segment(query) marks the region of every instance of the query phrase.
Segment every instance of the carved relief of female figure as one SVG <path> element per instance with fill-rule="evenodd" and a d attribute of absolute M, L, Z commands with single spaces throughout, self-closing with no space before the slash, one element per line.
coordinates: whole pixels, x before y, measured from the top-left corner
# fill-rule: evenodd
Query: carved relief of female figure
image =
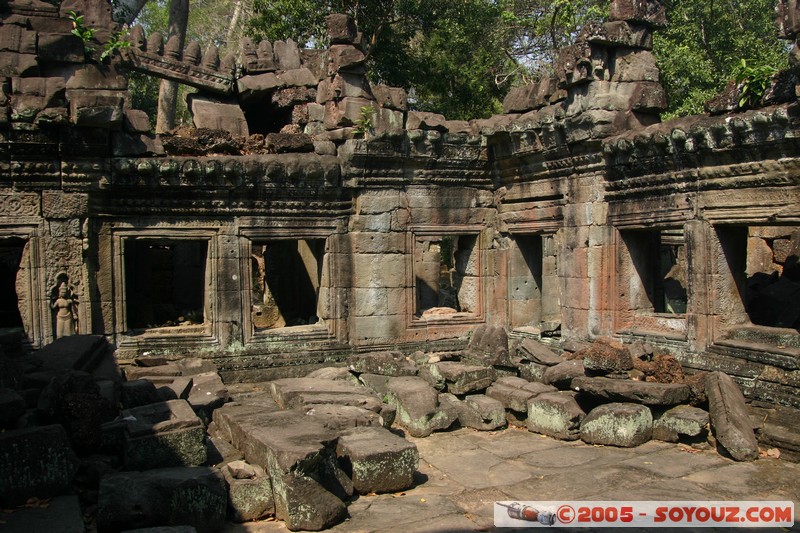
<path fill-rule="evenodd" d="M 51 302 L 51 308 L 56 310 L 56 338 L 74 335 L 76 333 L 75 324 L 75 310 L 76 300 L 65 281 L 59 285 L 58 293 L 58 297 Z"/>

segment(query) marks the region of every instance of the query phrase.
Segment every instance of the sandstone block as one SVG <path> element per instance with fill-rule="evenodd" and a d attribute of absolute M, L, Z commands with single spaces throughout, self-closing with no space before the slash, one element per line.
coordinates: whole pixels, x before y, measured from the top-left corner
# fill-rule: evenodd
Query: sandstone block
<path fill-rule="evenodd" d="M 400 376 L 412 376 L 418 374 L 418 369 L 414 362 L 406 358 L 402 352 L 377 352 L 354 356 L 349 362 L 349 367 L 351 371 L 358 373 L 363 373 L 376 374 L 393 377 Z"/>
<path fill-rule="evenodd" d="M 231 518 L 237 522 L 244 522 L 258 519 L 275 512 L 271 480 L 263 468 L 257 465 L 251 465 L 243 461 L 234 461 L 227 464 L 221 470 L 228 488 L 228 503 Z"/>
<path fill-rule="evenodd" d="M 486 389 L 496 378 L 496 372 L 490 367 L 477 366 L 451 361 L 444 361 L 432 365 L 431 371 L 443 377 L 448 392 L 459 395 Z"/>
<path fill-rule="evenodd" d="M 188 398 L 188 402 L 196 413 L 205 419 L 210 419 L 213 410 L 221 406 L 230 399 L 228 392 L 219 375 L 215 372 L 206 372 L 204 373 L 196 374 L 192 376 L 192 387 Z"/>
<path fill-rule="evenodd" d="M 318 419 L 324 428 L 336 431 L 341 431 L 349 428 L 360 427 L 379 427 L 384 425 L 381 415 L 377 412 L 359 407 L 348 405 L 324 404 L 314 404 L 305 407 L 305 414 L 309 420 Z"/>
<path fill-rule="evenodd" d="M 272 381 L 270 385 L 273 398 L 280 407 L 285 409 L 317 404 L 327 404 L 350 405 L 367 409 L 376 412 L 380 412 L 380 400 L 363 387 L 357 386 L 341 380 L 327 380 L 304 378 L 285 378 Z"/>
<path fill-rule="evenodd" d="M 344 432 L 338 441 L 336 453 L 343 470 L 351 476 L 355 491 L 361 494 L 394 492 L 403 490 L 412 486 L 414 473 L 418 467 L 419 455 L 415 445 L 383 428 L 358 428 Z"/>
<path fill-rule="evenodd" d="M 205 431 L 203 424 L 185 400 L 173 400 L 133 408 L 122 412 L 122 418 L 125 422 L 124 451 L 125 467 L 132 470 L 177 466 L 194 466 L 203 464 L 206 460 Z"/>
<path fill-rule="evenodd" d="M 505 409 L 503 403 L 498 400 L 482 394 L 467 395 L 464 400 L 460 402 L 459 419 L 460 425 L 483 431 L 491 431 L 497 429 L 506 425 Z"/>
<path fill-rule="evenodd" d="M 530 362 L 527 363 L 523 362 L 518 365 L 518 370 L 521 378 L 531 382 L 543 382 L 545 372 L 549 367 L 541 364 Z"/>
<path fill-rule="evenodd" d="M 580 426 L 585 414 L 575 400 L 573 393 L 564 392 L 541 394 L 529 400 L 527 412 L 527 426 L 529 431 L 539 433 L 563 440 L 578 440 L 580 433 Z"/>
<path fill-rule="evenodd" d="M 419 129 L 428 130 L 437 130 L 443 132 L 447 131 L 445 124 L 446 118 L 442 115 L 427 112 L 411 111 L 408 114 L 406 125 L 406 129 L 411 130 Z"/>
<path fill-rule="evenodd" d="M 591 24 L 586 26 L 582 32 L 583 36 L 590 42 L 609 46 L 651 50 L 653 40 L 651 28 L 646 26 L 625 21 L 613 21 L 600 24 Z"/>
<path fill-rule="evenodd" d="M 562 390 L 570 388 L 573 378 L 585 375 L 585 369 L 583 363 L 577 360 L 569 360 L 550 367 L 547 367 L 542 376 L 542 381 L 546 384 L 553 385 Z"/>
<path fill-rule="evenodd" d="M 331 14 L 325 17 L 328 37 L 331 44 L 353 44 L 356 38 L 357 30 L 354 19 L 350 16 L 345 14 Z"/>
<path fill-rule="evenodd" d="M 248 136 L 249 132 L 248 126 L 242 110 L 237 101 L 220 99 L 190 94 L 187 99 L 193 123 L 196 128 L 204 128 L 224 130 L 234 135 Z M 149 120 L 147 126 L 149 132 Z"/>
<path fill-rule="evenodd" d="M 524 339 L 517 348 L 519 356 L 525 361 L 529 361 L 543 365 L 550 366 L 554 366 L 564 361 L 563 357 L 552 350 L 548 347 L 532 339 Z"/>
<path fill-rule="evenodd" d="M 48 498 L 71 491 L 72 481 L 79 465 L 65 431 L 61 425 L 50 425 L 0 432 L 0 501 L 7 507 L 23 504 L 30 497 Z"/>
<path fill-rule="evenodd" d="M 571 389 L 608 401 L 639 403 L 646 405 L 655 405 L 666 406 L 680 404 L 689 400 L 690 391 L 688 386 L 681 384 L 672 384 L 593 377 L 580 376 L 574 378 L 571 383 Z"/>
<path fill-rule="evenodd" d="M 221 530 L 224 524 L 227 505 L 227 492 L 222 475 L 215 469 L 204 467 L 188 468 L 170 468 L 151 470 L 144 472 L 121 472 L 109 474 L 102 478 L 99 490 L 97 516 L 98 529 L 105 531 L 118 531 L 146 527 L 184 525 L 193 526 L 199 532 L 211 533 Z"/>
<path fill-rule="evenodd" d="M 716 371 L 708 374 L 705 383 L 705 389 L 709 404 L 709 412 L 712 429 L 717 440 L 730 454 L 736 461 L 751 461 L 757 459 L 759 453 L 758 446 L 747 410 L 744 397 L 740 389 L 730 377 L 722 372 Z"/>
<path fill-rule="evenodd" d="M 363 72 L 364 62 L 366 58 L 363 52 L 355 46 L 344 44 L 335 44 L 330 47 L 328 52 L 329 56 L 329 73 L 334 74 L 338 72 Z"/>
<path fill-rule="evenodd" d="M 580 436 L 583 441 L 590 444 L 612 445 L 622 447 L 633 447 L 638 446 L 651 439 L 652 433 L 653 419 L 650 409 L 642 405 L 626 403 L 610 403 L 594 408 L 582 421 L 580 427 Z"/>
<path fill-rule="evenodd" d="M 612 0 L 610 6 L 609 19 L 612 21 L 624 21 L 635 22 L 658 28 L 662 28 L 667 25 L 667 21 L 664 3 L 660 0 Z"/>
<path fill-rule="evenodd" d="M 421 378 L 417 377 L 396 377 L 390 379 L 388 385 L 388 403 L 395 406 L 397 410 L 396 422 L 408 431 L 414 437 L 424 437 L 430 435 L 434 430 L 445 429 L 451 425 L 457 418 L 457 413 L 441 409 L 439 405 L 439 395 L 433 387 Z"/>
<path fill-rule="evenodd" d="M 113 96 L 91 95 L 74 95 L 70 97 L 70 114 L 73 124 L 84 127 L 92 127 L 112 129 L 119 127 L 122 122 L 123 116 L 123 105 L 124 101 L 122 97 Z"/>
<path fill-rule="evenodd" d="M 555 387 L 541 383 L 533 382 L 529 382 L 523 378 L 511 377 L 501 377 L 487 389 L 486 395 L 499 401 L 503 404 L 505 408 L 520 412 L 527 411 L 528 401 L 540 394 L 558 391 Z"/>
<path fill-rule="evenodd" d="M 257 75 L 244 76 L 238 79 L 237 86 L 240 101 L 244 103 L 256 101 L 265 97 L 272 91 L 277 88 L 285 86 L 284 81 L 278 77 L 275 73 L 270 72 Z"/>
<path fill-rule="evenodd" d="M 127 409 L 160 402 L 162 400 L 155 386 L 151 381 L 144 379 L 135 379 L 137 380 L 128 381 L 121 383 L 120 398 L 123 408 Z"/>
<path fill-rule="evenodd" d="M 380 107 L 403 112 L 408 110 L 407 95 L 405 90 L 401 88 L 397 88 L 379 84 L 371 87 L 371 91 L 376 101 Z"/>
<path fill-rule="evenodd" d="M 678 442 L 681 435 L 695 437 L 704 433 L 709 423 L 709 413 L 701 409 L 690 406 L 677 406 L 661 414 L 654 419 L 653 432 L 653 439 L 671 442 Z"/>
<path fill-rule="evenodd" d="M 38 39 L 38 56 L 40 60 L 64 63 L 82 63 L 85 61 L 84 42 L 78 37 L 71 34 L 41 33 Z"/>
<path fill-rule="evenodd" d="M 279 70 L 287 71 L 300 68 L 301 66 L 300 52 L 297 44 L 291 39 L 284 41 L 275 41 L 273 44 L 273 50 L 275 62 Z"/>
<path fill-rule="evenodd" d="M 592 347 L 585 351 L 578 352 L 577 356 L 583 355 L 583 364 L 585 369 L 605 373 L 618 373 L 633 369 L 633 360 L 626 346 L 620 342 L 604 338 L 600 338 L 593 343 Z"/>
<path fill-rule="evenodd" d="M 316 87 L 319 81 L 315 75 L 307 68 L 298 68 L 293 69 L 277 74 L 278 79 L 281 80 L 282 84 L 289 87 Z M 310 95 L 310 93 L 305 93 L 308 95 L 305 101 L 313 101 L 315 95 Z"/>

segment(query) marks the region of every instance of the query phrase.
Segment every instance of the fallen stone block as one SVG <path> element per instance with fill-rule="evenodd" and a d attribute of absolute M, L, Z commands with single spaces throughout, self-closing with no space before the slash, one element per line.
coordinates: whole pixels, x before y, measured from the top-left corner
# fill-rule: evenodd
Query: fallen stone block
<path fill-rule="evenodd" d="M 120 387 L 120 399 L 123 409 L 127 409 L 164 401 L 155 386 L 151 381 L 144 379 L 137 379 L 135 380 L 122 382 Z"/>
<path fill-rule="evenodd" d="M 555 387 L 536 382 L 529 382 L 521 378 L 511 377 L 501 377 L 487 389 L 486 395 L 501 402 L 505 408 L 520 412 L 527 412 L 528 401 L 539 394 L 558 391 Z"/>
<path fill-rule="evenodd" d="M 139 407 L 123 411 L 122 418 L 125 422 L 124 449 L 124 462 L 127 469 L 138 470 L 171 466 L 189 466 L 202 465 L 206 460 L 205 431 L 204 425 L 185 400 L 173 400 Z"/>
<path fill-rule="evenodd" d="M 537 363 L 529 362 L 527 363 L 523 362 L 518 365 L 518 370 L 521 378 L 531 382 L 543 382 L 544 376 L 544 372 L 550 367 Z"/>
<path fill-rule="evenodd" d="M 418 437 L 424 437 L 430 435 L 433 431 L 447 428 L 456 420 L 457 414 L 447 410 L 439 409 L 439 395 L 435 389 L 423 379 L 418 377 L 396 377 L 389 380 L 387 396 L 388 403 L 395 406 L 397 410 L 396 422 L 413 436 Z"/>
<path fill-rule="evenodd" d="M 364 408 L 380 413 L 380 399 L 368 392 L 366 388 L 358 386 L 339 380 L 326 380 L 303 378 L 285 378 L 270 382 L 273 398 L 278 406 L 285 409 L 300 407 L 306 405 L 332 403 L 342 405 L 350 405 Z"/>
<path fill-rule="evenodd" d="M 106 475 L 100 482 L 97 509 L 97 526 L 100 531 L 118 531 L 127 529 L 160 526 L 191 525 L 199 532 L 216 532 L 223 528 L 227 506 L 227 492 L 223 477 L 218 470 L 206 467 L 188 468 L 170 468 L 150 470 L 145 472 L 119 472 Z"/>
<path fill-rule="evenodd" d="M 327 490 L 314 479 L 295 471 L 272 478 L 275 498 L 276 517 L 284 521 L 287 528 L 293 531 L 303 530 L 316 531 L 326 529 L 342 521 L 347 515 L 346 505 L 337 497 Z"/>
<path fill-rule="evenodd" d="M 242 522 L 259 519 L 267 515 L 274 514 L 275 509 L 271 481 L 264 469 L 257 465 L 251 465 L 243 461 L 235 461 L 227 464 L 221 470 L 228 489 L 228 502 L 231 519 L 236 522 Z"/>
<path fill-rule="evenodd" d="M 215 364 L 211 360 L 202 358 L 184 358 L 178 360 L 174 363 L 178 368 L 182 376 L 193 376 L 198 374 L 213 373 L 219 372 Z"/>
<path fill-rule="evenodd" d="M 44 426 L 0 432 L 0 501 L 5 508 L 23 503 L 30 497 L 46 498 L 70 492 L 73 478 L 78 468 L 78 463 L 63 426 L 57 425 Z"/>
<path fill-rule="evenodd" d="M 369 428 L 356 428 L 345 431 L 338 441 L 336 451 L 339 462 L 345 472 L 351 477 L 355 491 L 361 494 L 397 492 L 409 488 L 413 485 L 413 475 L 419 465 L 419 452 L 414 444 L 383 428 L 373 427 Z"/>
<path fill-rule="evenodd" d="M 596 407 L 582 421 L 580 427 L 580 437 L 585 443 L 608 445 L 623 447 L 633 447 L 638 446 L 651 439 L 652 434 L 653 418 L 650 409 L 643 405 L 628 403 L 610 403 Z"/>
<path fill-rule="evenodd" d="M 704 434 L 709 423 L 709 413 L 701 409 L 690 406 L 677 406 L 662 413 L 654 419 L 652 438 L 658 440 L 669 442 L 678 442 L 681 436 L 697 437 Z"/>
<path fill-rule="evenodd" d="M 736 461 L 751 461 L 758 458 L 759 451 L 757 442 L 747 410 L 744 397 L 740 389 L 730 377 L 722 372 L 716 371 L 708 374 L 705 383 L 705 389 L 709 404 L 709 412 L 711 427 L 718 442 Z"/>
<path fill-rule="evenodd" d="M 554 352 L 548 347 L 532 339 L 524 339 L 517 348 L 518 354 L 522 360 L 548 366 L 554 366 L 564 361 L 562 356 Z"/>
<path fill-rule="evenodd" d="M 184 376 L 179 376 L 173 380 L 170 384 L 159 387 L 157 391 L 163 402 L 176 399 L 187 400 L 192 392 L 194 383 L 192 377 Z"/>
<path fill-rule="evenodd" d="M 583 357 L 583 364 L 585 369 L 603 373 L 620 373 L 633 369 L 633 359 L 627 347 L 622 343 L 611 339 L 603 338 L 598 338 L 589 349 L 578 352 L 575 357 Z"/>
<path fill-rule="evenodd" d="M 196 413 L 204 419 L 210 419 L 213 412 L 216 408 L 220 407 L 230 399 L 229 394 L 219 375 L 215 372 L 206 372 L 204 373 L 196 374 L 192 376 L 192 387 L 187 400 Z"/>
<path fill-rule="evenodd" d="M 418 369 L 414 362 L 408 359 L 400 352 L 381 352 L 358 355 L 350 359 L 349 366 L 350 370 L 359 374 L 364 373 L 375 374 L 394 377 L 401 376 L 412 376 L 417 374 Z"/>
<path fill-rule="evenodd" d="M 6 511 L 2 517 L 2 532 L 7 533 L 53 532 L 64 533 L 84 533 L 86 529 L 78 495 L 56 497 L 50 500 L 44 505 L 32 505 Z"/>
<path fill-rule="evenodd" d="M 562 390 L 571 388 L 571 383 L 574 378 L 581 376 L 585 376 L 585 369 L 583 363 L 577 360 L 569 360 L 546 369 L 543 374 L 542 381 L 546 384 L 552 385 Z"/>
<path fill-rule="evenodd" d="M 332 380 L 340 380 L 349 382 L 355 385 L 358 385 L 358 378 L 352 374 L 348 368 L 344 367 L 323 367 L 308 374 L 306 377 L 311 379 Z"/>
<path fill-rule="evenodd" d="M 563 440 L 577 440 L 580 435 L 580 426 L 585 414 L 575 400 L 574 393 L 567 392 L 543 393 L 528 401 L 527 426 L 529 431 L 539 433 Z"/>
<path fill-rule="evenodd" d="M 510 357 L 508 346 L 508 339 L 507 334 L 504 328 L 500 327 L 490 326 L 485 324 L 478 327 L 473 333 L 467 347 L 462 354 L 462 360 L 471 364 L 486 366 L 497 366 L 514 367 L 519 361 Z M 410 112 L 409 117 L 409 123 L 412 117 Z M 408 129 L 412 129 L 409 125 Z"/>
<path fill-rule="evenodd" d="M 640 403 L 646 405 L 666 406 L 680 404 L 689 401 L 690 391 L 688 386 L 681 384 L 672 384 L 597 377 L 578 376 L 572 380 L 571 385 L 572 389 L 606 401 Z"/>
<path fill-rule="evenodd" d="M 14 421 L 24 414 L 26 410 L 25 400 L 15 391 L 11 389 L 3 388 L 0 391 L 0 425 L 5 425 Z"/>
<path fill-rule="evenodd" d="M 162 378 L 161 381 L 164 382 L 165 377 L 169 383 L 175 377 L 182 375 L 180 367 L 175 362 L 157 366 L 125 366 L 123 369 L 125 376 L 128 381 L 132 381 L 142 379 L 148 379 L 155 382 L 159 380 L 153 378 Z"/>
<path fill-rule="evenodd" d="M 447 391 L 453 394 L 460 395 L 482 390 L 486 389 L 496 378 L 496 372 L 492 367 L 471 365 L 458 362 L 448 361 L 444 361 L 430 365 L 430 371 L 432 375 L 436 376 L 437 374 L 443 378 Z"/>
<path fill-rule="evenodd" d="M 493 398 L 480 394 L 469 395 L 460 403 L 459 422 L 463 426 L 483 431 L 491 431 L 497 429 L 506 425 L 505 408 L 501 402 Z"/>
<path fill-rule="evenodd" d="M 319 420 L 326 429 L 330 429 L 336 431 L 341 431 L 349 428 L 360 427 L 380 427 L 384 424 L 381 415 L 373 411 L 354 406 L 327 404 L 320 404 L 306 406 L 305 416 Z"/>
<path fill-rule="evenodd" d="M 385 375 L 363 373 L 357 378 L 360 383 L 372 392 L 382 397 L 388 392 L 388 384 L 390 377 Z"/>

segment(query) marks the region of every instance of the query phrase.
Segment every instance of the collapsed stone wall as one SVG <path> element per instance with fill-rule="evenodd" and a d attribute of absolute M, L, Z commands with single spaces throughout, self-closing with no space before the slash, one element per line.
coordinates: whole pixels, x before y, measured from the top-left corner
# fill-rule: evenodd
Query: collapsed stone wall
<path fill-rule="evenodd" d="M 60 331 L 106 335 L 124 361 L 147 351 L 175 355 L 191 353 L 215 360 L 226 379 L 245 380 L 297 374 L 357 352 L 385 347 L 457 349 L 481 323 L 506 327 L 513 338 L 540 337 L 554 343 L 605 336 L 652 341 L 674 352 L 691 369 L 726 369 L 751 397 L 797 406 L 797 331 L 787 306 L 776 320 L 753 317 L 753 306 L 769 308 L 796 288 L 791 259 L 796 252 L 798 109 L 790 70 L 757 110 L 720 109 L 728 114 L 658 122 L 666 103 L 652 52 L 652 33 L 666 23 L 660 1 L 612 0 L 609 22 L 585 28 L 576 42 L 559 53 L 552 78 L 510 91 L 502 115 L 483 120 L 451 121 L 440 115 L 410 111 L 404 90 L 368 84 L 361 40 L 352 20 L 340 14 L 329 17 L 329 50 L 302 50 L 294 41 L 244 43 L 242 57 L 219 57 L 219 51 L 192 43 L 182 51 L 160 35 L 131 30 L 132 44 L 111 61 L 99 61 L 71 31 L 67 11 L 83 13 L 102 47 L 115 29 L 105 2 L 9 2 L 2 10 L 2 56 L 0 238 L 20 267 L 9 275 L 27 342 L 35 348 L 51 342 Z M 196 129 L 155 136 L 144 113 L 131 108 L 124 68 L 131 68 L 196 87 L 190 102 Z M 302 319 L 266 328 L 264 313 L 276 312 L 263 287 L 270 278 L 258 269 L 269 249 L 307 250 L 297 264 L 308 289 Z M 196 280 L 200 303 L 189 310 L 164 290 L 164 279 Z M 779 272 L 774 284 L 747 284 L 758 273 Z M 143 275 L 144 264 L 169 271 L 157 280 Z M 665 304 L 666 282 L 678 284 L 678 297 Z M 795 6 L 781 2 L 783 21 L 793 20 Z"/>

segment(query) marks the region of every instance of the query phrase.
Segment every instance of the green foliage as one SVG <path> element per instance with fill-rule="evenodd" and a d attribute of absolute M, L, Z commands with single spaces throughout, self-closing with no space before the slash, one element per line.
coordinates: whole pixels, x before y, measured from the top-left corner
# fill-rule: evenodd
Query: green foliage
<path fill-rule="evenodd" d="M 84 15 L 79 15 L 74 11 L 68 11 L 68 19 L 72 22 L 73 26 L 72 34 L 78 36 L 84 43 L 88 43 L 94 39 L 96 31 L 95 29 L 85 26 L 84 21 Z"/>
<path fill-rule="evenodd" d="M 730 79 L 734 79 L 734 71 L 741 63 L 741 58 L 751 58 L 752 64 L 771 65 L 778 69 L 787 67 L 787 48 L 777 37 L 773 24 L 774 10 L 774 0 L 667 0 L 666 5 L 669 27 L 654 34 L 654 48 L 663 83 L 669 99 L 669 110 L 663 115 L 664 119 L 704 112 L 703 104 L 721 91 Z"/>
<path fill-rule="evenodd" d="M 360 108 L 360 117 L 355 123 L 355 132 L 361 135 L 365 135 L 371 131 L 374 126 L 374 120 L 375 109 L 370 106 L 364 106 Z"/>
<path fill-rule="evenodd" d="M 129 47 L 133 44 L 127 40 L 127 31 L 122 31 L 114 32 L 109 40 L 104 46 L 104 50 L 100 57 L 101 62 L 107 60 L 105 59 L 111 58 L 118 50 Z"/>
<path fill-rule="evenodd" d="M 774 75 L 778 72 L 777 68 L 764 64 L 760 64 L 750 59 L 741 59 L 740 63 L 733 70 L 733 76 L 735 81 L 742 86 L 738 106 L 741 108 L 754 107 L 761 99 L 766 91 L 770 86 Z"/>

